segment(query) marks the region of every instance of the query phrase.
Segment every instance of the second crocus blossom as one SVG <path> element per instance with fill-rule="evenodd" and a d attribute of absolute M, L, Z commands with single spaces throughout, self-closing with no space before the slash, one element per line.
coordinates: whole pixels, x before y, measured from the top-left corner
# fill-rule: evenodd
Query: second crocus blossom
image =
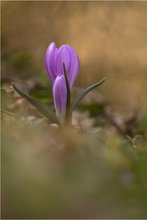
<path fill-rule="evenodd" d="M 66 110 L 67 98 L 67 92 L 65 79 L 64 75 L 59 75 L 61 76 L 57 76 L 54 82 L 53 87 L 53 94 L 54 104 L 56 112 L 57 117 L 60 118 L 61 121 L 65 120 L 64 119 L 65 114 Z"/>
<path fill-rule="evenodd" d="M 62 75 L 64 75 L 63 64 L 64 61 L 65 65 L 69 82 L 70 86 L 70 88 L 72 88 L 80 67 L 79 59 L 77 55 L 72 47 L 68 45 L 63 45 L 59 48 L 57 48 L 55 43 L 53 42 L 52 42 L 47 49 L 45 56 L 45 61 L 46 69 L 50 79 L 51 79 L 52 83 L 54 83 L 57 76 Z"/>

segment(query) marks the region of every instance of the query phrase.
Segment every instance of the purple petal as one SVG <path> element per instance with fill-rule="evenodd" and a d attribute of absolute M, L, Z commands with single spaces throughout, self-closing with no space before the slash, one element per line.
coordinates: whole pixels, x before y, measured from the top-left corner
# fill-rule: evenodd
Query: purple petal
<path fill-rule="evenodd" d="M 79 59 L 76 54 L 74 50 L 68 45 L 62 45 L 59 49 L 57 53 L 56 60 L 56 72 L 59 73 L 64 74 L 63 71 L 63 61 L 65 64 L 67 73 L 69 81 L 69 82 L 71 89 L 78 73 L 80 66 Z"/>
<path fill-rule="evenodd" d="M 56 113 L 57 116 L 61 119 L 63 119 L 66 109 L 67 97 L 67 92 L 65 79 L 64 75 L 60 75 L 62 76 L 57 76 L 53 85 L 53 94 L 54 102 Z"/>
<path fill-rule="evenodd" d="M 69 81 L 70 83 L 71 89 L 72 87 L 74 82 L 77 76 L 78 72 L 80 68 L 80 64 L 79 59 L 72 47 L 68 46 L 70 53 L 70 66 L 68 70 Z"/>
<path fill-rule="evenodd" d="M 46 69 L 50 79 L 51 79 L 52 82 L 54 82 L 56 77 L 55 70 L 54 66 L 55 66 L 54 60 L 56 48 L 56 46 L 54 42 L 52 42 L 47 49 L 45 56 L 45 63 Z"/>
<path fill-rule="evenodd" d="M 63 65 L 63 61 L 65 64 L 67 73 L 69 81 L 70 87 L 71 89 L 73 85 L 78 73 L 80 66 L 79 58 L 78 57 L 75 52 L 73 48 L 68 45 L 63 45 L 59 48 L 60 49 L 56 48 L 55 42 L 51 43 L 46 52 L 45 59 L 46 69 L 50 78 L 53 84 L 57 76 L 62 75 L 64 75 Z"/>
<path fill-rule="evenodd" d="M 69 69 L 70 63 L 70 53 L 68 48 L 67 45 L 62 45 L 59 49 L 57 53 L 56 60 L 56 72 L 61 73 L 59 74 L 64 74 L 63 69 L 63 63 L 64 61 L 67 70 Z"/>

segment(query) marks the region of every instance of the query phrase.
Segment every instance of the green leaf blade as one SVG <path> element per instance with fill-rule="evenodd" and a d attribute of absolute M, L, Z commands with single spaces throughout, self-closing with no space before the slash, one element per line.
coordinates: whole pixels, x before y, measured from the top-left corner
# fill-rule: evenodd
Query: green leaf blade
<path fill-rule="evenodd" d="M 65 116 L 65 123 L 69 124 L 71 120 L 71 115 L 70 106 L 71 102 L 70 98 L 71 96 L 70 91 L 70 87 L 68 78 L 66 69 L 64 61 L 63 63 L 64 75 L 66 83 L 67 95 L 66 111 Z"/>
<path fill-rule="evenodd" d="M 93 84 L 82 91 L 79 96 L 78 96 L 72 101 L 71 106 L 71 110 L 73 110 L 79 103 L 86 95 L 87 94 L 94 89 L 103 83 L 106 79 L 107 78 L 103 78 L 103 79 Z"/>
<path fill-rule="evenodd" d="M 55 117 L 54 114 L 49 110 L 48 106 L 41 103 L 37 100 L 37 101 L 34 99 L 33 99 L 27 94 L 23 92 L 13 83 L 12 84 L 13 88 L 17 91 L 16 92 L 24 98 L 35 107 L 37 108 L 40 113 L 50 120 L 56 122 L 58 122 L 57 117 L 56 119 L 56 115 Z"/>

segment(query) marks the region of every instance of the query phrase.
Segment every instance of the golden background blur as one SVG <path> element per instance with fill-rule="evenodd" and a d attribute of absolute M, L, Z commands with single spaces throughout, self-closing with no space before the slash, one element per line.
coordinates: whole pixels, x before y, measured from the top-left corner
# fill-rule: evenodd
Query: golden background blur
<path fill-rule="evenodd" d="M 147 86 L 146 88 L 147 77 L 147 2 L 67 2 L 63 1 L 57 2 L 32 2 L 19 2 L 2 2 L 2 58 L 14 53 L 21 51 L 28 51 L 33 57 L 33 62 L 37 68 L 44 68 L 44 57 L 45 51 L 49 44 L 54 40 L 59 47 L 62 44 L 70 44 L 75 50 L 79 56 L 81 65 L 80 73 L 76 82 L 77 86 L 86 86 L 94 81 L 106 76 L 107 80 L 105 84 L 98 88 L 114 105 L 119 110 L 127 113 L 138 107 L 142 113 L 147 105 L 146 99 L 147 97 Z M 3 74 L 9 74 L 5 70 Z"/>
<path fill-rule="evenodd" d="M 147 143 L 147 57 L 147 2 L 85 2 L 61 1 L 57 2 L 43 1 L 2 1 L 2 120 L 3 124 L 2 133 L 2 219 L 58 219 L 83 218 L 142 219 L 146 219 L 147 215 L 146 205 L 147 201 Z M 73 113 L 71 127 L 61 127 L 49 120 L 37 109 L 32 104 L 31 98 L 26 100 L 15 92 L 11 85 L 12 81 L 25 93 L 47 105 L 54 112 L 52 97 L 51 84 L 45 71 L 44 58 L 46 49 L 53 40 L 59 46 L 63 44 L 70 44 L 76 51 L 80 59 L 81 67 L 75 85 L 82 88 L 87 86 L 96 81 L 106 76 L 107 80 L 102 85 L 88 95 Z M 73 89 L 72 94 L 78 93 L 79 89 Z"/>

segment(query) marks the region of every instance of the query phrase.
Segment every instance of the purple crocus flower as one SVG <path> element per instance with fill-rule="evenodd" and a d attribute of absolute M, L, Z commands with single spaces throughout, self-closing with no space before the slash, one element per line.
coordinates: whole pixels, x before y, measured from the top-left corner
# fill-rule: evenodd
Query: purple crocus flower
<path fill-rule="evenodd" d="M 45 57 L 45 61 L 46 69 L 50 79 L 52 79 L 51 80 L 53 84 L 55 80 L 58 75 L 62 75 L 64 74 L 63 65 L 63 61 L 65 64 L 67 73 L 70 86 L 70 88 L 72 88 L 80 67 L 79 59 L 75 52 L 73 48 L 68 45 L 63 45 L 59 48 L 60 49 L 56 48 L 56 44 L 53 42 L 52 42 L 47 49 Z"/>
<path fill-rule="evenodd" d="M 79 58 L 78 57 L 75 52 L 73 48 L 68 45 L 63 45 L 59 48 L 60 49 L 56 48 L 56 43 L 52 42 L 47 49 L 45 56 L 45 63 L 47 72 L 49 77 L 52 82 L 53 86 L 53 95 L 56 114 L 60 119 L 64 118 L 65 113 L 66 109 L 67 99 L 67 91 L 64 73 L 63 62 L 65 65 L 68 79 L 71 90 L 79 70 L 80 66 Z"/>
<path fill-rule="evenodd" d="M 54 104 L 56 112 L 57 117 L 58 117 L 62 120 L 63 120 L 65 113 L 66 109 L 67 97 L 67 92 L 65 79 L 64 75 L 59 75 L 61 76 L 57 76 L 54 82 L 53 87 L 53 92 Z"/>

